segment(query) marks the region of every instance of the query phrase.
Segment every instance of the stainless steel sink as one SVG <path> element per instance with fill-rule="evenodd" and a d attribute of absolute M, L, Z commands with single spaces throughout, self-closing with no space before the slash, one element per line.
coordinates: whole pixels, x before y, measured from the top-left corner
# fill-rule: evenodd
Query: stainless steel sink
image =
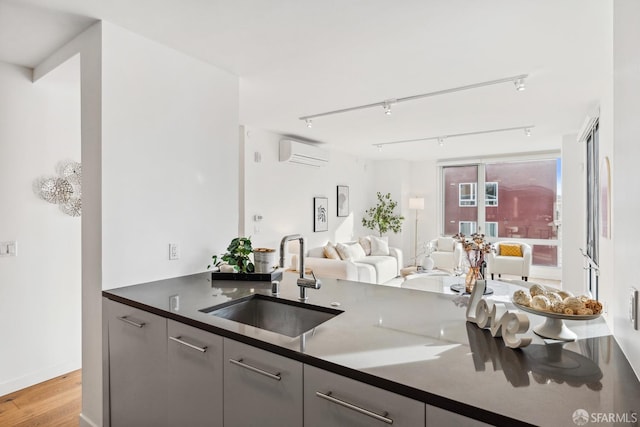
<path fill-rule="evenodd" d="M 305 332 L 342 313 L 343 311 L 334 309 L 297 303 L 296 302 L 257 294 L 222 305 L 207 308 L 199 311 L 219 317 L 292 337 L 298 336 Z"/>

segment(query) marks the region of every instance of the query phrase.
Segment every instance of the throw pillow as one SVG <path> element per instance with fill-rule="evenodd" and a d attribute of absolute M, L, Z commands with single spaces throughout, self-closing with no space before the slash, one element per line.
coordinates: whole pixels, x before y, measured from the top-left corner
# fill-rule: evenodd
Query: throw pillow
<path fill-rule="evenodd" d="M 523 256 L 523 255 L 521 247 L 519 244 L 500 244 L 500 251 L 499 255 L 504 256 L 524 257 Z"/>
<path fill-rule="evenodd" d="M 364 237 L 360 237 L 359 240 L 358 240 L 364 251 L 366 256 L 372 255 L 371 254 L 371 241 L 370 236 L 366 236 Z"/>
<path fill-rule="evenodd" d="M 371 235 L 371 255 L 380 256 L 389 256 L 389 246 L 386 240 Z"/>
<path fill-rule="evenodd" d="M 357 242 L 351 242 L 347 243 L 337 243 L 335 247 L 342 260 L 355 260 L 363 258 L 366 256 L 364 250 L 361 245 Z"/>
<path fill-rule="evenodd" d="M 341 259 L 335 247 L 330 240 L 323 248 L 324 256 L 329 259 Z"/>
<path fill-rule="evenodd" d="M 454 250 L 454 246 L 455 242 L 453 238 L 447 237 L 439 237 L 437 241 L 437 250 L 440 251 L 449 252 L 453 252 Z"/>

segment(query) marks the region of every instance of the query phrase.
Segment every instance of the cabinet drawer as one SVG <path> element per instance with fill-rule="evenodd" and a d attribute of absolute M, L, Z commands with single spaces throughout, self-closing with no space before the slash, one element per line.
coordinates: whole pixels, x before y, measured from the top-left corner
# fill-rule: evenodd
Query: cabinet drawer
<path fill-rule="evenodd" d="M 109 300 L 104 300 L 108 323 L 109 384 L 110 418 L 112 427 L 147 426 L 152 427 L 167 426 L 166 368 L 167 358 L 166 336 L 167 330 L 165 318 L 122 304 Z"/>
<path fill-rule="evenodd" d="M 222 426 L 223 378 L 223 338 L 214 334 L 168 319 L 168 334 L 167 338 L 168 352 L 168 425 L 173 426 L 183 425 L 192 427 L 203 426 L 211 427 Z"/>
<path fill-rule="evenodd" d="M 388 425 L 413 427 L 425 425 L 425 404 L 421 402 L 311 366 L 304 365 L 304 419 L 305 427 L 323 427 L 328 426 L 357 427 L 383 426 Z"/>
<path fill-rule="evenodd" d="M 450 425 L 454 425 L 457 427 L 489 427 L 491 425 L 450 411 L 429 405 L 426 405 L 426 427 L 436 427 Z"/>
<path fill-rule="evenodd" d="M 253 426 L 262 427 L 303 426 L 302 374 L 302 363 L 228 339 L 224 339 L 224 427 L 246 427 Z"/>

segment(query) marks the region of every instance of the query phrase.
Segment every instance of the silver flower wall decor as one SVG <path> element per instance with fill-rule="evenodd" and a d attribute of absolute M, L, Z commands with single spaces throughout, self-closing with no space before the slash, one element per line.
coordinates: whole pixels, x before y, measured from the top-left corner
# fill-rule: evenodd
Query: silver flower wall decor
<path fill-rule="evenodd" d="M 35 190 L 40 198 L 50 203 L 59 205 L 60 210 L 66 214 L 72 216 L 77 217 L 81 216 L 81 187 L 82 169 L 81 164 L 77 162 L 67 161 L 59 164 L 57 169 L 60 176 L 41 178 L 35 183 Z"/>

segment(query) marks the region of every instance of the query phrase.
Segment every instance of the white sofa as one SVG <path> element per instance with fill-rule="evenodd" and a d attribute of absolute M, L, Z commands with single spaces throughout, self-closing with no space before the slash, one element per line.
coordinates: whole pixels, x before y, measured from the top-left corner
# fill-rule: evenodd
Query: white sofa
<path fill-rule="evenodd" d="M 430 241 L 430 246 L 432 250 L 431 255 L 430 255 L 434 262 L 434 267 L 437 268 L 451 271 L 460 264 L 462 256 L 462 249 L 461 244 L 452 237 L 439 237 Z"/>
<path fill-rule="evenodd" d="M 491 275 L 491 279 L 494 279 L 494 275 L 508 274 L 520 276 L 523 280 L 527 282 L 532 262 L 532 249 L 530 245 L 524 243 L 511 241 L 502 241 L 494 244 L 495 252 L 490 253 L 486 258 L 487 264 L 486 275 Z M 503 245 L 520 246 L 520 256 L 505 255 L 500 247 Z"/>
<path fill-rule="evenodd" d="M 371 255 L 370 250 L 360 244 L 362 237 L 359 241 L 342 243 L 342 245 L 359 245 L 357 257 L 345 259 L 336 259 L 326 258 L 325 247 L 331 243 L 321 247 L 312 248 L 307 251 L 304 261 L 306 270 L 311 269 L 317 278 L 332 278 L 379 284 L 384 283 L 400 275 L 400 269 L 403 265 L 402 252 L 399 248 L 388 247 L 388 254 Z M 297 255 L 292 255 L 292 268 L 298 270 L 299 266 Z"/>

